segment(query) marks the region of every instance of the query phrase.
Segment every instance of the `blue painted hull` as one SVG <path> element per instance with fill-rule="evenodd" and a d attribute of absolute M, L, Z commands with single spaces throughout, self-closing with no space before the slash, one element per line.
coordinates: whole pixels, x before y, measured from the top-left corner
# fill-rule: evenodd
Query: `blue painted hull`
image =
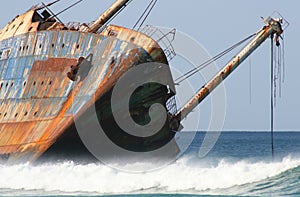
<path fill-rule="evenodd" d="M 147 62 L 159 62 L 167 64 L 166 58 L 161 48 L 150 38 L 138 32 L 123 28 L 111 26 L 119 35 L 110 36 L 106 34 L 92 34 L 75 31 L 45 31 L 28 33 L 16 36 L 0 41 L 0 52 L 1 56 L 0 63 L 0 99 L 1 103 L 0 112 L 0 156 L 4 161 L 27 160 L 34 160 L 44 153 L 74 122 L 74 117 L 81 117 L 90 106 L 96 103 L 100 107 L 96 114 L 104 117 L 101 113 L 105 107 L 101 105 L 108 98 L 103 96 L 110 92 L 120 76 L 130 68 L 140 63 Z M 85 58 L 91 56 L 90 60 L 91 66 L 84 78 L 80 80 L 79 84 L 69 79 L 67 75 L 71 67 L 77 64 L 80 57 Z M 165 105 L 166 100 L 171 96 L 162 91 L 158 94 L 157 101 Z M 102 119 L 109 123 L 113 116 L 109 115 Z M 133 42 L 132 36 L 144 42 Z M 145 96 L 149 96 L 149 91 L 143 90 Z M 79 99 L 74 100 L 73 94 L 77 95 Z M 167 124 L 164 130 L 169 130 Z"/>

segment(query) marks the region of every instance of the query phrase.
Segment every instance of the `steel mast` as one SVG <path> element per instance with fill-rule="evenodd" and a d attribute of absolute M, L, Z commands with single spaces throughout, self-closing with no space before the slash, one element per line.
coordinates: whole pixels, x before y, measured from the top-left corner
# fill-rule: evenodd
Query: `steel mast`
<path fill-rule="evenodd" d="M 106 10 L 103 14 L 99 16 L 99 18 L 95 21 L 87 28 L 86 32 L 92 33 L 96 33 L 98 29 L 99 29 L 106 23 L 116 14 L 132 0 L 116 0 L 114 4 L 110 6 L 110 8 Z"/>
<path fill-rule="evenodd" d="M 172 118 L 173 121 L 178 121 L 178 123 L 182 120 L 199 104 L 215 89 L 218 85 L 234 71 L 244 60 L 262 44 L 265 40 L 271 36 L 276 35 L 275 39 L 278 41 L 278 37 L 283 33 L 282 25 L 282 18 L 278 19 L 268 18 L 268 21 L 265 21 L 266 25 L 259 31 L 254 39 L 244 48 L 220 71 L 206 84 L 196 93 L 194 97 L 187 102 Z M 180 125 L 176 124 L 174 125 Z"/>

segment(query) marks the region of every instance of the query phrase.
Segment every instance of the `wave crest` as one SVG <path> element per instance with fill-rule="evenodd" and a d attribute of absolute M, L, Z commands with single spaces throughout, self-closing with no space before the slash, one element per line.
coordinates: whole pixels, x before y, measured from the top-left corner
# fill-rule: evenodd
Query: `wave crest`
<path fill-rule="evenodd" d="M 187 193 L 220 194 L 242 194 L 251 193 L 258 194 L 257 190 L 261 190 L 258 185 L 273 178 L 278 179 L 292 175 L 283 173 L 300 166 L 300 158 L 285 157 L 281 161 L 271 162 L 258 161 L 254 162 L 242 160 L 241 161 L 231 162 L 227 159 L 207 160 L 201 160 L 193 156 L 185 156 L 172 164 L 162 169 L 156 171 L 145 173 L 136 173 L 134 174 L 115 170 L 101 164 L 77 164 L 71 161 L 59 163 L 49 163 L 37 165 L 24 164 L 9 166 L 0 166 L 0 194 L 6 194 L 9 190 L 9 194 L 30 191 L 34 191 L 38 196 L 44 192 L 55 194 L 74 194 L 78 193 L 83 194 L 97 193 L 98 194 L 139 193 Z M 277 182 L 272 179 L 271 182 Z"/>

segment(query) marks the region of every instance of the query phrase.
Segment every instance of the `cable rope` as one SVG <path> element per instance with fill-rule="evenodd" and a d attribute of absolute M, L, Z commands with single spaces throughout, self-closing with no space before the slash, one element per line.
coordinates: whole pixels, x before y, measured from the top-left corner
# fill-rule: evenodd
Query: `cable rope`
<path fill-rule="evenodd" d="M 146 20 L 149 16 L 152 11 L 158 0 L 155 0 L 155 1 L 149 11 L 140 25 L 138 29 L 139 30 L 142 26 Z"/>
<path fill-rule="evenodd" d="M 140 22 L 150 7 L 155 0 L 151 0 L 151 1 L 142 14 L 133 27 L 134 30 L 136 27 Z"/>
<path fill-rule="evenodd" d="M 146 20 L 149 16 L 152 11 L 157 3 L 158 0 L 151 0 L 151 1 L 144 11 L 141 16 L 136 23 L 133 28 L 134 30 L 138 24 L 139 22 L 140 24 L 138 28 L 137 31 L 139 31 L 141 27 L 142 27 Z M 142 21 L 142 22 L 139 21 L 143 20 Z"/>
<path fill-rule="evenodd" d="M 234 49 L 236 48 L 253 37 L 258 34 L 258 32 L 249 36 L 237 43 L 225 50 L 218 54 L 212 58 L 208 60 L 196 67 L 192 69 L 183 75 L 174 80 L 176 84 L 180 84 L 183 81 L 189 78 L 195 74 L 209 65 L 222 57 L 230 52 Z"/>
<path fill-rule="evenodd" d="M 274 53 L 274 43 L 273 39 L 274 37 L 272 34 L 271 39 L 271 88 L 270 105 L 270 118 L 271 136 L 271 146 L 272 156 L 272 160 L 274 160 Z"/>
<path fill-rule="evenodd" d="M 76 2 L 64 9 L 58 13 L 51 17 L 51 18 L 56 17 L 61 14 L 70 9 L 76 5 L 83 1 L 84 0 L 80 0 Z"/>

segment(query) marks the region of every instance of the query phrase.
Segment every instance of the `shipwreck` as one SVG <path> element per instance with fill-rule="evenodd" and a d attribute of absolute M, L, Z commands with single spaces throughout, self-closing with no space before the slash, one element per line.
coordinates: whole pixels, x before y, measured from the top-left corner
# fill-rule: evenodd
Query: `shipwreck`
<path fill-rule="evenodd" d="M 179 109 L 174 110 L 174 106 L 170 102 L 176 94 L 175 87 L 169 67 L 169 60 L 176 54 L 169 48 L 163 48 L 158 41 L 150 37 L 154 29 L 146 29 L 138 31 L 132 29 L 108 24 L 110 20 L 128 4 L 131 0 L 116 0 L 114 4 L 96 20 L 90 24 L 65 24 L 48 8 L 53 4 L 34 6 L 26 12 L 16 17 L 5 26 L 0 32 L 0 157 L 2 161 L 34 161 L 55 144 L 65 133 L 75 129 L 74 124 L 74 118 L 85 118 L 88 125 L 88 117 L 86 111 L 90 106 L 95 105 L 99 121 L 109 137 L 121 146 L 129 150 L 150 151 L 162 146 L 172 140 L 180 128 L 180 121 L 184 118 L 226 78 L 258 47 L 267 39 L 274 36 L 277 41 L 283 31 L 281 19 L 266 18 L 264 27 L 256 33 L 246 47 L 239 52 L 216 76 L 201 88 L 188 103 Z M 154 72 L 162 78 L 168 78 L 168 86 L 153 83 L 142 86 L 135 91 L 130 104 L 132 118 L 139 124 L 143 125 L 149 122 L 148 110 L 153 103 L 160 103 L 165 107 L 168 117 L 162 129 L 155 134 L 144 138 L 133 136 L 123 131 L 118 125 L 113 116 L 110 102 L 113 89 L 119 78 L 131 68 L 143 63 L 156 62 L 166 66 L 162 73 L 159 67 Z M 78 99 L 74 99 L 75 95 L 85 95 Z M 163 34 L 161 39 L 165 38 Z"/>

